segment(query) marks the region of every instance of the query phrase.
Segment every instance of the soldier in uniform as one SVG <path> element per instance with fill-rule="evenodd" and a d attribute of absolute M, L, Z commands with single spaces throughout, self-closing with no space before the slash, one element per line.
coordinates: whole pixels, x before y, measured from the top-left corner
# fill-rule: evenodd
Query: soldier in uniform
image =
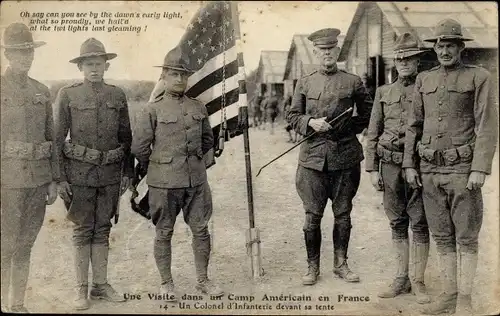
<path fill-rule="evenodd" d="M 25 292 L 29 275 L 31 250 L 43 223 L 47 205 L 53 204 L 57 196 L 56 188 L 57 168 L 52 150 L 53 130 L 53 116 L 49 88 L 28 76 L 34 57 L 34 49 L 46 43 L 34 40 L 27 26 L 21 23 L 13 23 L 7 27 L 4 33 L 4 54 L 10 64 L 1 79 L 1 233 L 1 294 L 2 312 L 6 312 L 9 304 L 9 290 L 12 289 L 11 312 L 22 313 L 28 312 L 24 305 Z"/>
<path fill-rule="evenodd" d="M 114 302 L 124 302 L 123 295 L 116 292 L 108 282 L 107 275 L 110 230 L 112 226 L 111 220 L 114 216 L 117 223 L 118 202 L 121 194 L 126 190 L 133 175 L 133 164 L 129 154 L 132 139 L 127 101 L 126 97 L 122 89 L 104 82 L 102 77 L 110 64 L 106 61 L 118 56 L 113 53 L 107 53 L 102 43 L 94 38 L 89 38 L 81 45 L 80 56 L 69 61 L 77 64 L 84 77 L 84 81 L 64 87 L 59 91 L 55 104 L 55 115 L 57 154 L 61 165 L 61 172 L 59 182 L 59 194 L 65 202 L 68 209 L 67 218 L 74 223 L 73 234 L 77 296 L 74 303 L 77 310 L 89 309 L 88 292 L 88 280 L 89 260 L 92 267 L 92 288 L 89 295 L 93 299 L 102 299 Z M 69 140 L 65 140 L 69 129 Z"/>
<path fill-rule="evenodd" d="M 287 115 L 287 120 L 296 132 L 302 135 L 315 131 L 319 133 L 301 145 L 296 180 L 297 191 L 302 200 L 306 215 L 303 228 L 307 254 L 308 270 L 302 281 L 304 285 L 312 285 L 316 283 L 320 271 L 321 221 L 328 199 L 332 199 L 332 208 L 335 219 L 333 231 L 334 261 L 334 273 L 348 282 L 359 282 L 359 276 L 350 270 L 347 263 L 347 253 L 351 230 L 351 219 L 352 201 L 358 189 L 360 178 L 360 162 L 364 159 L 362 147 L 356 136 L 368 126 L 371 109 L 365 89 L 359 77 L 338 69 L 336 63 L 340 50 L 337 44 L 337 37 L 341 32 L 337 29 L 323 29 L 312 33 L 308 38 L 314 43 L 314 53 L 320 60 L 320 69 L 300 79 L 295 90 L 291 108 Z M 327 122 L 356 104 L 358 116 L 346 115 L 333 126 Z"/>
<path fill-rule="evenodd" d="M 472 286 L 477 265 L 478 237 L 482 223 L 483 205 L 481 189 L 487 176 L 491 171 L 491 167 L 497 141 L 497 104 L 492 92 L 494 88 L 489 71 L 482 68 L 463 64 L 460 56 L 465 46 L 465 41 L 472 40 L 463 36 L 460 24 L 451 18 L 439 22 L 435 28 L 433 37 L 425 41 L 434 42 L 434 48 L 440 65 L 417 76 L 406 136 L 403 166 L 408 183 L 413 187 L 422 186 L 423 201 L 429 228 L 437 246 L 438 260 L 442 276 L 443 291 L 436 301 L 426 307 L 422 313 L 431 315 L 456 311 L 468 315 L 472 314 L 471 297 Z M 457 249 L 459 254 L 458 261 L 459 284 L 457 284 Z M 416 168 L 420 166 L 421 180 Z"/>
<path fill-rule="evenodd" d="M 166 55 L 162 67 L 162 78 L 165 83 L 165 91 L 149 103 L 139 118 L 134 134 L 132 151 L 143 168 L 147 168 L 147 183 L 149 187 L 149 202 L 152 221 L 156 228 L 156 236 L 154 246 L 154 255 L 161 280 L 160 291 L 168 301 L 176 301 L 177 297 L 171 272 L 171 262 L 172 258 L 171 243 L 176 218 L 182 209 L 184 219 L 192 231 L 192 246 L 194 257 L 197 282 L 196 289 L 212 296 L 223 296 L 223 291 L 207 276 L 211 245 L 208 225 L 212 212 L 211 194 L 208 186 L 206 168 L 203 156 L 214 146 L 214 139 L 206 108 L 202 103 L 188 97 L 184 94 L 187 84 L 187 80 L 192 71 L 187 67 L 188 61 L 179 48 L 175 48 Z"/>
<path fill-rule="evenodd" d="M 263 106 L 267 120 L 270 124 L 271 128 L 270 133 L 274 135 L 274 123 L 276 118 L 278 114 L 278 108 L 279 102 L 277 96 L 276 98 L 276 93 L 273 89 L 273 91 L 269 92 L 268 96 L 264 99 L 263 104 Z"/>
<path fill-rule="evenodd" d="M 393 83 L 381 86 L 376 91 L 374 103 L 367 135 L 365 168 L 370 174 L 372 184 L 378 190 L 384 190 L 383 201 L 385 211 L 390 223 L 395 254 L 397 262 L 397 268 L 395 277 L 391 285 L 377 295 L 382 298 L 391 298 L 404 293 L 408 293 L 412 288 L 417 297 L 417 302 L 426 304 L 430 301 L 426 293 L 424 282 L 424 274 L 428 258 L 429 248 L 429 232 L 425 216 L 420 188 L 414 189 L 409 188 L 404 177 L 404 171 L 401 167 L 403 158 L 404 144 L 408 112 L 411 108 L 411 100 L 419 63 L 419 55 L 425 51 L 419 49 L 417 41 L 411 33 L 405 33 L 396 39 L 394 47 L 394 63 L 398 71 L 398 79 Z M 410 222 L 413 233 L 412 252 L 412 263 L 413 271 L 411 283 L 408 275 L 409 270 L 410 250 L 408 238 L 408 229 Z"/>

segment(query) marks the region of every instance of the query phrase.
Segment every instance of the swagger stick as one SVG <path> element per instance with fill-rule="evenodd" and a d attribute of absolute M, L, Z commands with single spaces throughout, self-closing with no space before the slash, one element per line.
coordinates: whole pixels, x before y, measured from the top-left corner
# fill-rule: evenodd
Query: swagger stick
<path fill-rule="evenodd" d="M 252 178 L 250 150 L 250 146 L 248 128 L 248 107 L 246 85 L 246 80 L 239 25 L 238 6 L 238 2 L 231 2 L 231 14 L 234 27 L 234 33 L 238 55 L 239 90 L 239 98 L 238 102 L 239 110 L 239 127 L 243 130 L 244 148 L 245 155 L 246 177 L 249 218 L 249 229 L 246 235 L 246 241 L 247 253 L 251 258 L 251 267 L 253 279 L 256 279 L 263 275 L 263 270 L 261 266 L 260 237 L 259 231 L 255 226 Z"/>
<path fill-rule="evenodd" d="M 283 156 L 294 149 L 313 136 L 318 134 L 318 132 L 314 132 L 309 135 L 305 137 L 300 141 L 289 149 L 284 152 L 260 168 L 256 176 L 257 177 L 258 177 L 262 170 L 269 165 Z M 353 107 L 351 107 L 333 119 L 327 122 L 331 125 L 332 124 L 345 115 L 353 111 Z"/>

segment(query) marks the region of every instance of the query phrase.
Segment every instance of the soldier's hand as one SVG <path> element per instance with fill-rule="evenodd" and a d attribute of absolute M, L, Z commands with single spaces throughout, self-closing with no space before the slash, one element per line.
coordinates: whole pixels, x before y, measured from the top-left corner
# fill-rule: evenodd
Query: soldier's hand
<path fill-rule="evenodd" d="M 484 184 L 486 176 L 487 175 L 483 172 L 477 171 L 472 171 L 469 176 L 468 181 L 466 188 L 470 190 L 475 190 L 481 188 Z"/>
<path fill-rule="evenodd" d="M 57 198 L 57 183 L 55 182 L 51 182 L 48 187 L 47 190 L 47 197 L 46 204 L 48 205 L 52 205 L 55 201 Z"/>
<path fill-rule="evenodd" d="M 59 196 L 67 203 L 71 203 L 71 200 L 72 192 L 70 184 L 66 181 L 63 181 L 58 184 L 57 189 Z"/>
<path fill-rule="evenodd" d="M 123 195 L 130 186 L 131 181 L 129 177 L 123 176 L 122 178 L 120 190 L 120 196 Z"/>
<path fill-rule="evenodd" d="M 383 191 L 384 185 L 383 180 L 380 173 L 377 171 L 372 171 L 371 170 L 370 175 L 371 182 L 374 188 L 378 191 Z"/>
<path fill-rule="evenodd" d="M 323 118 L 314 119 L 310 119 L 308 123 L 308 124 L 314 131 L 319 132 L 325 132 L 331 129 L 332 129 L 331 125 L 325 121 L 326 117 L 321 117 Z"/>
<path fill-rule="evenodd" d="M 416 169 L 412 168 L 406 168 L 405 170 L 405 174 L 406 180 L 409 185 L 412 189 L 415 189 L 421 187 L 422 185 L 419 174 L 418 173 Z"/>

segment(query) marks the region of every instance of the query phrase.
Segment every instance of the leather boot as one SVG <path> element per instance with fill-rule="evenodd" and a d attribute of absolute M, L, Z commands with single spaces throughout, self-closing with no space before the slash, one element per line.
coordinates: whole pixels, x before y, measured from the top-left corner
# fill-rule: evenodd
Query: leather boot
<path fill-rule="evenodd" d="M 160 290 L 160 292 L 165 302 L 176 302 L 179 296 L 178 295 L 175 289 L 175 287 L 173 281 L 169 281 L 161 285 Z"/>
<path fill-rule="evenodd" d="M 321 240 L 321 229 L 317 229 L 312 231 L 304 231 L 304 236 L 306 247 L 307 254 L 308 270 L 306 274 L 302 278 L 302 285 L 313 285 L 317 282 L 320 272 L 320 262 Z"/>
<path fill-rule="evenodd" d="M 359 282 L 359 276 L 350 270 L 347 261 L 347 253 L 350 236 L 351 226 L 350 222 L 338 222 L 335 220 L 333 231 L 334 255 L 334 274 L 338 276 L 348 282 Z"/>
<path fill-rule="evenodd" d="M 213 281 L 208 278 L 208 269 L 210 254 L 211 247 L 210 240 L 210 236 L 197 237 L 193 235 L 193 240 L 192 245 L 194 256 L 195 262 L 195 266 L 197 278 L 197 283 L 195 288 L 202 293 L 209 295 L 213 297 L 220 297 L 224 295 L 224 291 Z"/>
<path fill-rule="evenodd" d="M 457 295 L 457 255 L 455 251 L 450 253 L 444 253 L 438 254 L 438 258 L 439 266 L 442 278 L 442 292 L 435 301 L 423 308 L 422 313 L 426 315 L 436 315 L 446 313 L 454 313 L 456 309 Z"/>
<path fill-rule="evenodd" d="M 394 239 L 393 243 L 396 255 L 397 263 L 397 272 L 395 278 L 392 283 L 388 288 L 378 294 L 378 297 L 383 298 L 392 298 L 401 294 L 409 293 L 411 289 L 411 284 L 408 275 L 409 253 L 409 244 L 407 239 L 398 240 Z"/>
<path fill-rule="evenodd" d="M 428 259 L 429 249 L 429 243 L 419 243 L 413 242 L 412 247 L 412 265 L 413 269 L 412 284 L 412 288 L 413 292 L 416 296 L 417 303 L 424 304 L 430 303 L 430 297 L 428 296 L 424 281 L 424 275 Z"/>
<path fill-rule="evenodd" d="M 473 311 L 471 299 L 472 287 L 474 279 L 476 273 L 478 256 L 477 253 L 472 253 L 460 252 L 459 266 L 460 272 L 459 284 L 458 288 L 459 292 L 457 304 L 456 315 L 472 315 Z"/>
<path fill-rule="evenodd" d="M 79 246 L 75 246 L 75 259 L 74 259 L 76 274 L 77 283 L 76 292 L 76 298 L 74 304 L 74 309 L 79 310 L 85 310 L 89 308 L 90 304 L 88 298 L 88 276 L 90 259 L 91 251 L 91 244 Z"/>
<path fill-rule="evenodd" d="M 93 283 L 92 288 L 90 292 L 90 297 L 95 300 L 100 299 L 106 300 L 112 302 L 124 302 L 125 300 L 124 295 L 119 293 L 108 283 L 107 278 L 107 266 L 108 262 L 109 246 L 105 244 L 92 244 L 91 249 L 91 258 L 93 277 Z"/>

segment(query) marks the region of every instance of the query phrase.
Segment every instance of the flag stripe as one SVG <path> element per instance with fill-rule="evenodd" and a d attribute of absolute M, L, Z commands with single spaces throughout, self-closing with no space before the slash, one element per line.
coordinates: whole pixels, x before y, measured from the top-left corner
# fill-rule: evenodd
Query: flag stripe
<path fill-rule="evenodd" d="M 209 115 L 213 114 L 221 109 L 222 95 L 214 99 L 210 102 L 206 104 L 206 107 Z M 239 93 L 239 89 L 237 86 L 236 88 L 225 93 L 225 101 L 226 107 L 231 104 L 237 101 L 238 99 Z"/>
<path fill-rule="evenodd" d="M 239 93 L 241 94 L 245 94 L 247 93 L 246 86 L 246 81 L 244 80 L 239 80 Z"/>
<path fill-rule="evenodd" d="M 187 89 L 189 89 L 198 82 L 216 70 L 220 68 L 224 65 L 224 59 L 225 57 L 225 64 L 227 65 L 231 63 L 236 60 L 237 60 L 236 47 L 234 46 L 227 50 L 224 57 L 224 53 L 219 54 L 206 62 L 204 66 L 197 71 L 188 78 L 188 82 Z"/>
<path fill-rule="evenodd" d="M 225 108 L 226 110 L 226 116 L 228 120 L 234 117 L 238 117 L 238 101 L 236 101 Z M 221 124 L 221 112 L 220 110 L 216 112 L 214 112 L 211 116 L 210 114 L 209 120 L 212 127 L 213 128 Z"/>
<path fill-rule="evenodd" d="M 196 99 L 204 103 L 204 104 L 208 104 L 209 103 L 219 96 L 221 96 L 223 92 L 222 90 L 224 87 L 224 92 L 230 91 L 239 87 L 239 81 L 237 76 L 236 75 L 229 78 L 227 78 L 224 83 L 222 82 L 217 83 L 217 84 L 210 88 L 204 91 L 203 93 L 196 97 Z"/>
<path fill-rule="evenodd" d="M 193 98 L 198 98 L 198 96 L 206 90 L 213 86 L 222 81 L 223 77 L 223 67 L 220 68 L 203 78 L 186 91 L 187 95 Z M 226 80 L 231 77 L 238 73 L 238 66 L 236 60 L 225 66 L 225 71 L 224 75 Z"/>

